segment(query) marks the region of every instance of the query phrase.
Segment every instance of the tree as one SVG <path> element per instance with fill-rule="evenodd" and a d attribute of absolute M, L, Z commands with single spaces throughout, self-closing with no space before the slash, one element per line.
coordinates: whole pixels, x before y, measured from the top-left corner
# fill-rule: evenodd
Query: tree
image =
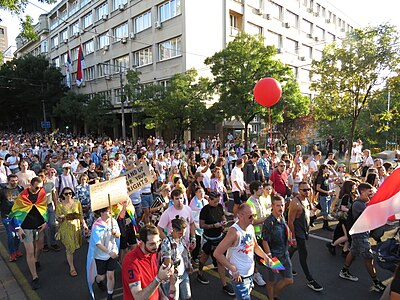
<path fill-rule="evenodd" d="M 323 52 L 321 61 L 314 61 L 312 67 L 313 80 L 311 88 L 318 93 L 314 100 L 314 112 L 318 119 L 332 120 L 349 118 L 351 123 L 349 133 L 349 147 L 351 148 L 355 135 L 357 124 L 362 112 L 368 107 L 368 102 L 373 95 L 381 92 L 377 89 L 387 78 L 386 74 L 398 66 L 400 55 L 398 44 L 399 36 L 394 26 L 386 24 L 373 27 L 369 27 L 362 29 L 356 29 L 348 34 L 340 43 L 334 43 L 326 47 Z"/>
<path fill-rule="evenodd" d="M 308 106 L 309 100 L 301 95 L 290 68 L 275 58 L 276 50 L 274 46 L 265 46 L 263 38 L 261 36 L 257 38 L 245 33 L 239 33 L 233 41 L 228 43 L 225 49 L 221 50 L 205 60 L 205 64 L 210 65 L 213 76 L 213 86 L 216 92 L 219 96 L 219 102 L 216 104 L 226 118 L 236 117 L 244 123 L 245 131 L 245 140 L 247 143 L 248 135 L 248 126 L 257 114 L 265 118 L 267 114 L 267 109 L 261 106 L 253 100 L 253 89 L 257 81 L 265 77 L 272 77 L 279 81 L 283 87 L 283 98 L 271 110 L 273 120 L 276 122 L 283 122 L 283 112 L 293 117 L 308 113 Z"/>
<path fill-rule="evenodd" d="M 12 1 L 0 0 L 0 9 L 9 12 L 13 15 L 18 17 L 20 21 L 21 31 L 21 36 L 29 40 L 33 40 L 38 38 L 34 30 L 33 19 L 30 15 L 26 15 L 24 19 L 21 15 L 25 12 L 26 7 L 29 1 L 16 0 Z M 50 4 L 56 3 L 58 0 L 39 0 L 38 2 Z M 1 23 L 1 18 L 0 21 Z"/>
<path fill-rule="evenodd" d="M 35 130 L 39 129 L 38 123 L 43 119 L 43 104 L 45 105 L 47 118 L 51 118 L 52 114 L 52 108 L 64 94 L 65 88 L 63 84 L 63 76 L 59 69 L 50 64 L 47 58 L 43 56 L 38 56 L 26 55 L 3 64 L 0 68 L 0 105 L 4 108 L 0 112 L 1 121 L 3 125 L 14 129 L 22 127 L 26 130 Z"/>
<path fill-rule="evenodd" d="M 97 129 L 97 133 L 101 133 L 103 128 L 112 127 L 115 120 L 114 114 L 112 113 L 113 107 L 109 99 L 108 99 L 103 96 L 97 95 L 92 98 L 88 100 L 83 112 L 85 121 L 89 128 L 93 129 Z"/>
<path fill-rule="evenodd" d="M 82 119 L 83 121 L 86 115 L 88 100 L 88 96 L 83 94 L 76 94 L 70 90 L 65 96 L 61 98 L 54 108 L 54 115 L 61 118 L 66 124 L 73 124 L 73 133 L 77 135 L 79 127 L 83 125 Z"/>
<path fill-rule="evenodd" d="M 195 130 L 201 128 L 205 121 L 205 114 L 206 108 L 204 101 L 208 98 L 207 85 L 207 80 L 203 78 L 197 79 L 197 71 L 192 68 L 183 74 L 179 73 L 173 76 L 169 86 L 164 87 L 159 85 L 139 85 L 138 74 L 130 73 L 127 75 L 128 84 L 125 88 L 129 93 L 133 103 L 135 111 L 140 114 L 140 111 L 137 106 L 139 105 L 143 110 L 143 117 L 137 119 L 143 119 L 147 129 L 156 129 L 160 131 L 164 129 L 177 134 L 178 141 L 183 138 L 184 131 L 189 130 Z"/>

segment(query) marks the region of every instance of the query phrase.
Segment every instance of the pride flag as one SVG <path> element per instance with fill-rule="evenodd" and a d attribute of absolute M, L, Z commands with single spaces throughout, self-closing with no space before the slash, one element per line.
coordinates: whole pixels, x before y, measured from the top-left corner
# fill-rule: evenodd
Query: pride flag
<path fill-rule="evenodd" d="M 128 214 L 132 222 L 132 224 L 136 231 L 138 230 L 138 227 L 135 218 L 135 209 L 131 201 L 129 199 L 127 202 L 126 211 Z M 123 208 L 123 202 L 120 202 L 112 206 L 112 213 L 114 218 L 116 219 L 122 210 Z"/>
<path fill-rule="evenodd" d="M 47 204 L 46 192 L 45 192 L 44 188 L 40 189 L 36 203 L 32 203 L 28 198 L 29 194 L 28 189 L 30 188 L 26 188 L 21 192 L 15 200 L 9 217 L 13 219 L 14 225 L 16 227 L 20 227 L 23 222 L 30 211 L 35 206 L 46 222 L 48 221 Z"/>

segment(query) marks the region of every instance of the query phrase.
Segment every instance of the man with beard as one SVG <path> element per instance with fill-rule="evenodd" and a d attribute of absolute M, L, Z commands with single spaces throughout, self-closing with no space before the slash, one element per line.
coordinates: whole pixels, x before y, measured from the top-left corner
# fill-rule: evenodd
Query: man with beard
<path fill-rule="evenodd" d="M 174 272 L 172 265 L 167 266 L 163 265 L 158 269 L 157 256 L 157 251 L 161 242 L 158 230 L 154 225 L 148 224 L 141 228 L 139 232 L 139 237 L 140 241 L 137 247 L 126 255 L 123 261 L 122 268 L 122 280 L 124 300 L 144 299 L 155 300 L 161 299 L 162 292 L 160 289 L 161 282 L 166 281 Z"/>

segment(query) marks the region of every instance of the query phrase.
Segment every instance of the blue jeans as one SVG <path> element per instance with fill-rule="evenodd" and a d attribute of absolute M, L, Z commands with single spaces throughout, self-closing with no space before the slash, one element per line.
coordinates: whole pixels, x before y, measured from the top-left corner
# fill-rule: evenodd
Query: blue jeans
<path fill-rule="evenodd" d="M 152 204 L 153 200 L 153 196 L 150 192 L 149 194 L 141 194 L 141 200 L 142 208 L 150 208 Z"/>
<path fill-rule="evenodd" d="M 319 202 L 321 206 L 321 210 L 320 214 L 323 216 L 327 216 L 330 212 L 331 201 L 331 197 L 329 196 L 321 196 L 321 194 L 318 198 L 318 202 Z"/>
<path fill-rule="evenodd" d="M 56 215 L 55 213 L 53 204 L 49 204 L 48 207 L 48 225 L 46 229 L 45 230 L 45 237 L 44 244 L 47 245 L 55 245 L 58 243 L 57 242 L 55 238 L 55 234 L 57 229 L 56 226 Z"/>
<path fill-rule="evenodd" d="M 11 219 L 7 217 L 6 218 L 2 218 L 2 222 L 5 228 L 7 236 L 8 247 L 9 253 L 10 255 L 14 253 L 18 250 L 20 245 L 20 241 L 17 235 L 13 230 L 14 230 L 12 219 Z"/>
<path fill-rule="evenodd" d="M 235 293 L 236 297 L 237 300 L 251 300 L 251 296 L 250 295 L 251 291 L 254 286 L 253 281 L 253 276 L 249 276 L 251 277 L 244 278 L 242 282 L 232 281 L 232 286 Z"/>
<path fill-rule="evenodd" d="M 177 278 L 175 283 L 176 291 L 174 295 L 174 299 L 176 300 L 183 299 L 191 299 L 191 295 L 190 280 L 188 273 L 185 271 L 182 276 Z M 169 296 L 170 284 L 168 281 L 167 283 L 163 284 L 162 288 L 165 295 Z"/>

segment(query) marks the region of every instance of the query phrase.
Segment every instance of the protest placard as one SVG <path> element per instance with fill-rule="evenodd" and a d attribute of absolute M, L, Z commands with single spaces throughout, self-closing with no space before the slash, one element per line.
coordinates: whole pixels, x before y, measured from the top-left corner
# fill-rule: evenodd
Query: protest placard
<path fill-rule="evenodd" d="M 147 184 L 152 183 L 154 180 L 152 175 L 147 164 L 142 164 L 130 170 L 125 173 L 127 189 L 129 195 L 133 193 L 135 191 L 140 189 Z"/>
<path fill-rule="evenodd" d="M 125 176 L 121 176 L 111 180 L 91 185 L 90 186 L 90 191 L 91 207 L 92 211 L 94 211 L 109 206 L 108 195 L 110 196 L 111 205 L 115 204 L 119 202 L 126 201 L 127 197 L 127 186 Z"/>

